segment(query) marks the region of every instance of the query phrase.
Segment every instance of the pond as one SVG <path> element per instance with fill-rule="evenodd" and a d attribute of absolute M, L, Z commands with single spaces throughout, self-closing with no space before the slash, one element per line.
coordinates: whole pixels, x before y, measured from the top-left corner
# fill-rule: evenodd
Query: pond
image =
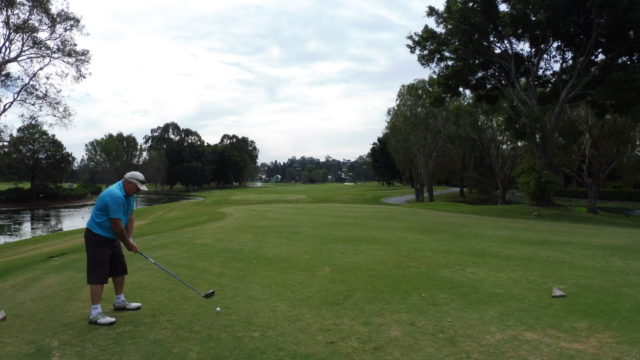
<path fill-rule="evenodd" d="M 94 205 L 85 205 L 25 210 L 16 210 L 0 211 L 0 244 L 16 241 L 60 231 L 64 231 L 84 228 L 90 216 Z M 183 196 L 142 195 L 138 195 L 138 208 L 172 202 L 181 201 L 201 200 L 201 197 Z"/>

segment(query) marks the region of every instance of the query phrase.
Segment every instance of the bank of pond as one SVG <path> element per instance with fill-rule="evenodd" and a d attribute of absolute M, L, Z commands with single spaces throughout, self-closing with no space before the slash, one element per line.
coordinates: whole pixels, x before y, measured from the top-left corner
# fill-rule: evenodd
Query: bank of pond
<path fill-rule="evenodd" d="M 0 210 L 0 244 L 26 239 L 33 237 L 61 231 L 73 230 L 85 227 L 87 221 L 94 206 L 94 203 L 86 204 L 79 205 L 59 206 L 48 206 L 40 208 L 27 209 L 22 207 L 12 209 L 8 208 Z M 137 195 L 137 206 L 138 208 L 179 201 L 187 201 L 200 200 L 201 197 L 176 195 Z"/>

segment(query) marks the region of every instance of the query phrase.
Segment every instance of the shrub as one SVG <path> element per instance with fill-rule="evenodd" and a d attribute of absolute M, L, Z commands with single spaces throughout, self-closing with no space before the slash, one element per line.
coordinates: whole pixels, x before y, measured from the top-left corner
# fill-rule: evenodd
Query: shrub
<path fill-rule="evenodd" d="M 30 190 L 20 187 L 11 188 L 1 191 L 0 192 L 0 202 L 6 203 L 17 202 L 24 202 L 30 200 Z"/>
<path fill-rule="evenodd" d="M 98 195 L 102 190 L 101 186 L 93 184 L 81 184 L 77 186 L 69 188 L 58 185 L 44 184 L 40 184 L 37 188 L 36 196 L 38 200 L 55 201 L 72 201 L 84 199 L 92 195 Z M 16 187 L 0 191 L 0 202 L 26 202 L 31 200 L 31 190 L 20 187 Z"/>
<path fill-rule="evenodd" d="M 51 201 L 71 201 L 83 199 L 87 197 L 91 194 L 89 190 L 83 186 L 78 186 L 69 188 L 63 187 L 59 185 L 48 185 L 42 185 L 38 187 L 37 195 L 39 199 Z"/>
<path fill-rule="evenodd" d="M 86 183 L 82 183 L 84 184 L 80 184 L 75 188 L 82 188 L 86 190 L 89 194 L 94 195 L 99 195 L 102 191 L 102 186 L 96 184 Z"/>
<path fill-rule="evenodd" d="M 559 183 L 559 179 L 553 174 L 547 171 L 543 170 L 539 162 L 532 154 L 528 154 L 521 162 L 516 171 L 516 176 L 519 189 L 525 193 L 531 202 L 537 205 L 541 205 L 546 206 L 548 201 L 547 196 L 552 194 Z"/>

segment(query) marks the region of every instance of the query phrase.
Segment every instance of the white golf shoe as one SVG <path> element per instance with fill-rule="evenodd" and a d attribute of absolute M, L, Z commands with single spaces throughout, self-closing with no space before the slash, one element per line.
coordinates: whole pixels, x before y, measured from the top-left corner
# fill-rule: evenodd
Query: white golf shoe
<path fill-rule="evenodd" d="M 101 312 L 96 315 L 92 317 L 93 316 L 89 316 L 89 324 L 94 325 L 106 326 L 113 325 L 116 321 L 116 319 L 112 317 L 106 316 Z"/>
<path fill-rule="evenodd" d="M 114 303 L 113 307 L 115 311 L 131 311 L 140 310 L 142 305 L 141 303 L 129 302 L 125 300 L 122 302 L 118 303 Z"/>

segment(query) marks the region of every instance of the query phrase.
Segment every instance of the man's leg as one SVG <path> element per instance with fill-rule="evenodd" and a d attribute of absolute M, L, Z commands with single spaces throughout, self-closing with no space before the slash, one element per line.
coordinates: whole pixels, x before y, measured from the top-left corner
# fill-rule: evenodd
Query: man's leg
<path fill-rule="evenodd" d="M 104 288 L 104 284 L 89 284 L 91 303 L 91 312 L 89 316 L 89 323 L 95 325 L 111 325 L 115 323 L 116 319 L 105 315 L 102 313 L 101 302 L 101 298 Z"/>
<path fill-rule="evenodd" d="M 101 302 L 101 297 L 103 292 L 104 286 L 104 284 L 93 284 L 89 285 L 90 289 L 90 293 L 91 303 L 93 305 L 99 305 Z"/>
<path fill-rule="evenodd" d="M 117 276 L 112 278 L 115 294 L 116 296 L 121 295 L 124 293 L 125 280 L 125 276 L 123 275 L 121 276 Z"/>
<path fill-rule="evenodd" d="M 125 310 L 139 310 L 142 304 L 138 303 L 132 303 L 128 302 L 124 296 L 125 279 L 125 275 L 112 277 L 114 288 L 115 295 L 114 310 L 118 311 Z"/>

